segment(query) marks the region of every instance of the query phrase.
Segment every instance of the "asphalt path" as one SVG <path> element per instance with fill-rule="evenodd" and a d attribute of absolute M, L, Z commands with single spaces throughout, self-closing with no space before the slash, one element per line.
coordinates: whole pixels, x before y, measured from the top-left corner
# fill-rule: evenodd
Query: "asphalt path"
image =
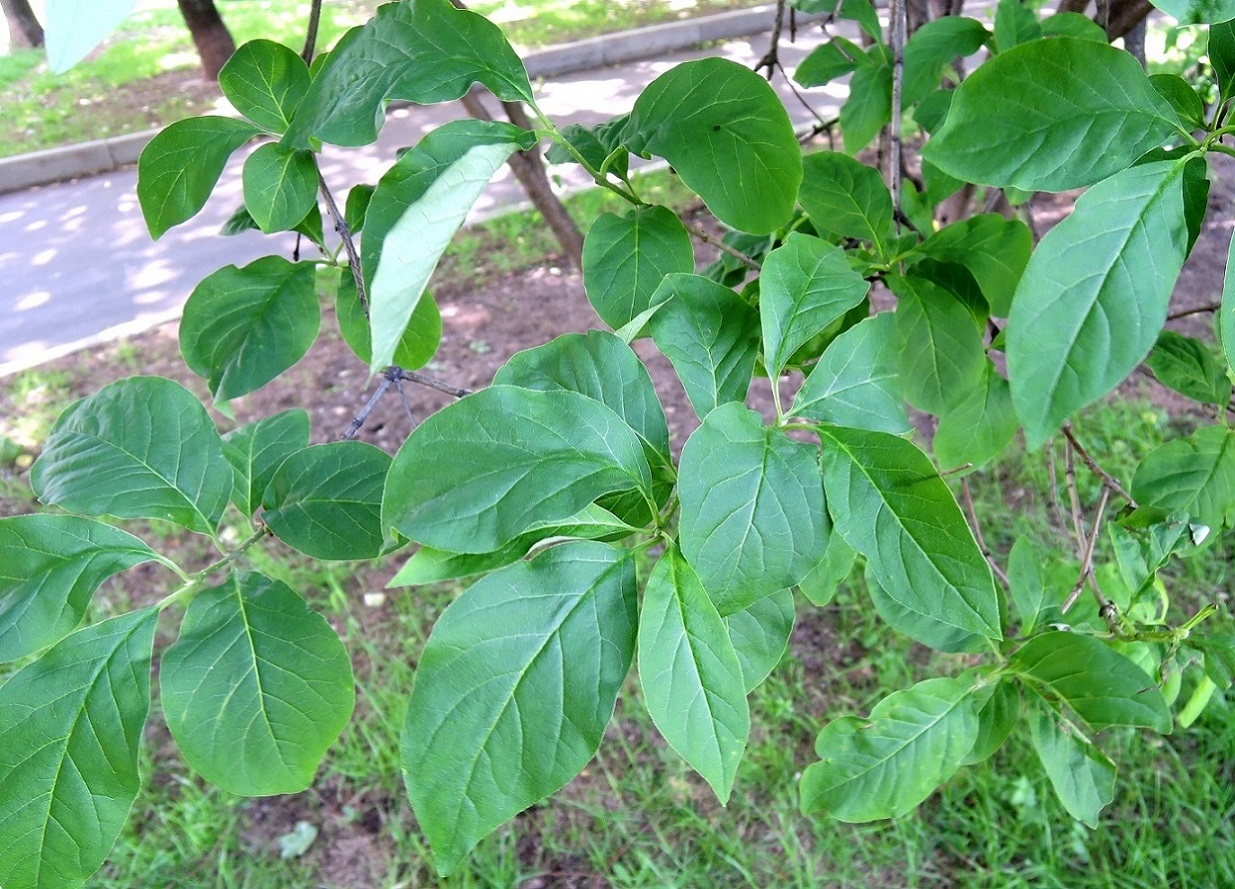
<path fill-rule="evenodd" d="M 152 242 L 135 196 L 136 170 L 131 169 L 0 196 L 0 378 L 85 347 L 146 330 L 177 317 L 193 288 L 206 275 L 227 264 L 243 265 L 267 253 L 290 255 L 295 236 L 248 233 L 233 237 L 219 237 L 219 228 L 242 202 L 240 173 L 246 149 L 235 155 L 202 213 Z M 557 77 L 536 87 L 539 105 L 555 122 L 593 124 L 629 110 L 644 86 L 677 62 L 718 53 L 750 67 L 768 48 L 769 35 L 758 35 L 706 51 L 674 53 L 661 58 Z M 343 201 L 346 188 L 358 182 L 375 183 L 401 148 L 415 144 L 431 129 L 466 114 L 459 103 L 392 110 L 377 143 L 362 149 L 326 149 L 321 159 L 323 174 Z M 503 168 L 473 209 L 473 222 L 527 202 L 508 168 Z M 805 92 L 814 109 L 826 118 L 834 116 L 847 91 L 840 83 Z M 781 59 L 789 72 L 823 36 L 818 27 L 799 31 L 797 44 L 782 44 Z M 797 125 L 815 120 L 778 74 L 773 83 Z M 550 171 L 568 190 L 588 184 L 578 168 L 565 166 Z"/>

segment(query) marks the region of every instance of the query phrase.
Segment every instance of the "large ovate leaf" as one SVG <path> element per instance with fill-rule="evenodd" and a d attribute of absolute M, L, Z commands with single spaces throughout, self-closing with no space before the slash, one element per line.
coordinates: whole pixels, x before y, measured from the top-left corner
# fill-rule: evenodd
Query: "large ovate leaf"
<path fill-rule="evenodd" d="M 595 221 L 585 237 L 582 256 L 584 284 L 588 299 L 602 320 L 616 331 L 653 305 L 652 298 L 664 277 L 671 273 L 689 273 L 694 271 L 694 254 L 689 235 L 681 222 L 673 212 L 661 206 L 635 207 L 623 214 L 605 213 Z"/>
<path fill-rule="evenodd" d="M 457 9 L 447 0 L 413 0 L 379 6 L 375 16 L 365 25 L 348 31 L 330 52 L 300 104 L 284 139 L 295 147 L 308 147 L 310 136 L 344 147 L 373 143 L 383 121 L 386 102 L 400 99 L 428 105 L 460 98 L 478 81 L 503 101 L 533 101 L 525 69 L 498 27 L 477 13 Z"/>
<path fill-rule="evenodd" d="M 379 182 L 366 210 L 362 262 L 368 294 L 372 348 L 370 366 L 374 374 L 390 364 L 418 303 L 442 253 L 495 172 L 514 151 L 528 148 L 535 142 L 532 134 L 506 123 L 473 120 L 451 121 L 428 135 L 414 148 L 404 153 Z"/>
<path fill-rule="evenodd" d="M 882 252 L 884 241 L 891 229 L 893 211 L 891 195 L 878 170 L 840 152 L 822 151 L 805 156 L 803 161 L 804 173 L 798 199 L 817 231 L 871 241 L 877 253 Z"/>
<path fill-rule="evenodd" d="M 796 617 L 794 598 L 791 590 L 783 590 L 758 600 L 747 607 L 724 618 L 735 651 L 742 670 L 746 691 L 751 692 L 767 678 L 785 654 Z"/>
<path fill-rule="evenodd" d="M 955 773 L 977 739 L 978 723 L 970 687 L 956 679 L 930 679 L 888 696 L 873 708 L 868 718 L 843 717 L 828 724 L 816 739 L 816 751 L 822 760 L 806 768 L 801 778 L 801 807 L 804 813 L 825 812 L 841 821 L 857 823 L 897 817 L 912 810 Z"/>
<path fill-rule="evenodd" d="M 952 653 L 971 653 L 981 651 L 985 644 L 983 637 L 955 625 L 944 618 L 903 603 L 890 595 L 881 584 L 871 565 L 868 561 L 865 574 L 866 587 L 875 611 L 883 621 L 898 633 L 937 651 Z"/>
<path fill-rule="evenodd" d="M 800 86 L 807 88 L 826 85 L 835 79 L 851 72 L 855 69 L 863 52 L 861 47 L 842 37 L 837 36 L 828 42 L 818 45 L 811 50 L 794 71 L 793 78 Z"/>
<path fill-rule="evenodd" d="M 1098 184 L 1079 199 L 1072 214 L 1044 236 L 1029 263 L 1014 298 L 1007 329 L 1009 377 L 1013 402 L 1031 448 L 1041 444 L 1075 411 L 1109 392 L 1138 366 L 1155 342 L 1166 317 L 1170 295 L 1186 254 L 1187 232 L 1181 191 L 1185 163 L 1165 161 L 1132 167 Z"/>
<path fill-rule="evenodd" d="M 867 557 L 872 574 L 888 596 L 908 610 L 929 616 L 957 629 L 996 640 L 1003 638 L 999 596 L 990 570 L 952 494 L 927 457 L 909 441 L 884 433 L 827 426 L 818 428 L 823 442 L 824 481 L 836 529 L 855 550 Z"/>
<path fill-rule="evenodd" d="M 639 96 L 631 115 L 626 140 L 631 151 L 641 154 L 646 152 L 665 158 L 719 219 L 737 229 L 758 234 L 772 232 L 790 219 L 802 177 L 802 155 L 788 113 L 768 83 L 752 70 L 728 59 L 710 58 L 682 63 L 654 80 Z"/>
<path fill-rule="evenodd" d="M 235 51 L 219 73 L 219 86 L 234 108 L 254 123 L 275 133 L 283 133 L 290 124 L 297 107 L 310 86 L 309 70 L 301 56 L 287 46 L 271 40 L 259 39 L 246 42 Z"/>
<path fill-rule="evenodd" d="M 487 553 L 502 547 L 538 522 L 566 519 L 605 494 L 650 488 L 651 474 L 639 438 L 614 411 L 590 397 L 570 391 L 536 391 L 508 386 L 496 386 L 468 396 L 427 418 L 403 444 L 389 472 L 382 508 L 383 524 L 416 541 L 455 553 Z"/>
<path fill-rule="evenodd" d="M 991 313 L 998 317 L 1008 317 L 1013 296 L 1033 250 L 1033 237 L 1027 225 L 1019 220 L 1008 219 L 998 214 L 981 214 L 954 223 L 930 235 L 920 247 L 921 252 L 936 260 L 962 265 L 969 270 L 989 304 Z"/>
<path fill-rule="evenodd" d="M 224 455 L 222 439 L 206 411 L 194 395 L 168 379 L 137 376 L 111 384 L 67 409 L 55 423 L 31 472 L 31 486 L 42 501 L 84 514 L 169 520 L 201 533 L 213 533 L 226 507 L 233 485 L 233 473 Z"/>
<path fill-rule="evenodd" d="M 161 700 L 167 723 L 188 764 L 208 780 L 230 792 L 250 796 L 296 793 L 310 786 L 322 757 L 350 719 L 355 699 L 351 665 L 346 650 L 331 626 L 287 585 L 255 573 L 243 571 L 221 585 L 198 593 L 188 607 L 177 641 L 166 650 L 161 661 Z"/>
<path fill-rule="evenodd" d="M 1171 717 L 1161 693 L 1151 678 L 1136 664 L 1096 638 L 1078 633 L 1053 631 L 1031 638 L 1010 659 L 1011 666 L 1060 699 L 1096 731 L 1115 725 L 1146 727 L 1160 732 L 1170 731 Z"/>
<path fill-rule="evenodd" d="M 924 278 L 891 276 L 887 283 L 899 300 L 895 314 L 899 348 L 899 373 L 903 392 L 910 403 L 922 410 L 937 414 L 945 414 L 977 395 L 987 363 L 981 333 L 969 309 L 951 293 Z"/>
<path fill-rule="evenodd" d="M 468 589 L 439 618 L 421 656 L 403 730 L 402 749 L 403 772 L 417 820 L 429 838 L 439 872 L 449 872 L 482 837 L 524 809 L 563 786 L 585 766 L 597 750 L 633 656 L 636 641 L 637 597 L 634 559 L 628 553 L 600 543 L 581 542 L 554 547 L 529 562 L 521 562 L 491 574 Z"/>
<path fill-rule="evenodd" d="M 757 312 L 732 290 L 699 275 L 673 274 L 666 277 L 652 302 L 666 302 L 651 319 L 652 336 L 657 346 L 670 360 L 697 415 L 702 419 L 719 404 L 745 400 L 758 353 L 760 328 Z"/>
<path fill-rule="evenodd" d="M 664 412 L 647 369 L 632 349 L 618 337 L 603 331 L 591 331 L 585 334 L 565 334 L 542 346 L 516 353 L 494 376 L 493 384 L 547 391 L 563 389 L 584 394 L 610 407 L 654 450 L 669 459 L 669 432 Z"/>
<path fill-rule="evenodd" d="M 796 396 L 789 414 L 828 424 L 900 434 L 911 430 L 898 376 L 894 314 L 885 312 L 862 321 L 836 338 L 825 351 Z"/>
<path fill-rule="evenodd" d="M 0 885 L 7 887 L 79 887 L 101 865 L 124 824 L 141 783 L 137 759 L 150 703 L 150 663 L 158 610 L 146 608 L 95 624 L 64 638 L 41 657 L 12 675 L 0 689 L 0 820 L 6 841 L 0 846 Z"/>
<path fill-rule="evenodd" d="M 1060 801 L 1071 816 L 1092 828 L 1096 828 L 1101 810 L 1114 800 L 1116 765 L 1075 725 L 1049 708 L 1035 707 L 1029 716 L 1031 738 L 1040 761 Z"/>
<path fill-rule="evenodd" d="M 1018 425 L 1012 402 L 1008 383 L 988 362 L 984 371 L 985 383 L 971 391 L 967 399 L 939 419 L 933 442 L 933 449 L 940 468 L 948 470 L 968 464 L 978 468 L 1001 453 L 1014 438 Z"/>
<path fill-rule="evenodd" d="M 245 206 L 260 229 L 267 234 L 292 229 L 316 206 L 318 171 L 312 152 L 305 150 L 290 150 L 277 143 L 267 143 L 254 151 L 245 161 L 242 177 Z"/>
<path fill-rule="evenodd" d="M 385 480 L 392 461 L 384 451 L 362 442 L 340 441 L 305 448 L 290 455 L 278 466 L 262 496 L 263 507 L 262 520 L 273 534 L 295 549 L 314 558 L 326 560 L 374 559 L 382 550 L 381 506 Z"/>
<path fill-rule="evenodd" d="M 316 266 L 310 262 L 293 263 L 279 256 L 265 256 L 241 268 L 231 264 L 210 274 L 197 285 L 185 306 L 180 329 L 181 352 L 191 371 L 206 379 L 216 400 L 226 401 L 255 391 L 301 360 L 317 337 L 321 316 L 316 291 Z"/>
<path fill-rule="evenodd" d="M 261 503 L 262 495 L 279 465 L 291 454 L 309 446 L 310 422 L 307 412 L 302 409 L 291 409 L 242 426 L 224 436 L 225 454 L 235 473 L 235 480 L 232 501 L 244 516 L 252 516 Z"/>
<path fill-rule="evenodd" d="M 1137 468 L 1132 480 L 1132 493 L 1140 504 L 1187 514 L 1193 521 L 1211 528 L 1228 527 L 1235 523 L 1235 434 L 1224 425 L 1200 428 L 1189 436 L 1169 441 L 1150 452 Z"/>
<path fill-rule="evenodd" d="M 157 239 L 170 228 L 196 215 L 204 206 L 232 153 L 262 131 L 246 121 L 214 116 L 202 116 L 179 121 L 166 127 L 146 145 L 138 161 L 137 197 L 152 238 Z"/>
<path fill-rule="evenodd" d="M 979 184 L 1045 191 L 1061 191 L 1095 183 L 1129 166 L 1141 155 L 1160 144 L 1178 128 L 1178 119 L 1168 102 L 1154 89 L 1138 62 L 1124 50 L 1075 37 L 1059 37 L 1020 44 L 984 63 L 957 88 L 945 123 L 924 148 L 923 158 L 954 177 Z"/>
<path fill-rule="evenodd" d="M 983 762 L 990 758 L 1003 744 L 1015 727 L 1021 714 L 1021 699 L 1018 685 L 1011 681 L 997 681 L 978 710 L 979 731 L 973 747 L 963 762 L 967 765 Z M 979 700 L 984 692 L 980 691 L 975 696 Z"/>
<path fill-rule="evenodd" d="M 869 283 L 850 267 L 841 249 L 821 239 L 794 232 L 765 258 L 760 277 L 760 315 L 763 335 L 764 361 L 769 377 L 776 378 L 797 350 L 864 299 L 870 288 Z"/>
<path fill-rule="evenodd" d="M 94 592 L 105 579 L 136 565 L 159 559 L 158 555 L 139 539 L 109 525 L 89 519 L 65 515 L 23 515 L 0 519 L 0 663 L 17 660 L 59 640 L 80 624 Z"/>
<path fill-rule="evenodd" d="M 725 623 L 696 574 L 674 546 L 661 556 L 648 581 L 639 621 L 638 660 L 641 687 L 653 722 L 670 745 L 707 781 L 723 804 L 728 800 L 749 733 L 750 718 L 742 669 Z"/>
<path fill-rule="evenodd" d="M 45 23 L 47 63 L 53 73 L 62 74 L 86 57 L 135 7 L 137 0 L 45 0 Z"/>
<path fill-rule="evenodd" d="M 1163 330 L 1145 363 L 1161 384 L 1199 402 L 1224 407 L 1230 402 L 1232 385 L 1225 368 L 1215 357 L 1206 344 L 1192 337 L 1187 337 L 1170 330 Z"/>
<path fill-rule="evenodd" d="M 828 529 L 816 447 L 789 438 L 782 430 L 765 426 L 760 415 L 741 404 L 731 402 L 714 410 L 691 436 L 682 450 L 679 485 L 681 549 L 723 616 L 742 610 L 757 600 L 799 583 L 825 555 Z"/>
<path fill-rule="evenodd" d="M 973 54 L 987 44 L 991 35 L 984 25 L 975 19 L 954 15 L 947 15 L 925 23 L 913 33 L 904 48 L 904 91 L 902 100 L 904 107 L 917 103 L 939 87 L 942 73 L 956 60 Z"/>

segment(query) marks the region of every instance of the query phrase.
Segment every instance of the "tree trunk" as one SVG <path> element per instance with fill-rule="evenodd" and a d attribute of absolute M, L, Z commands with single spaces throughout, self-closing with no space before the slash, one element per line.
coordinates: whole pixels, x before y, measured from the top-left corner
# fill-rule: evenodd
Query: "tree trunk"
<path fill-rule="evenodd" d="M 212 0 L 176 0 L 200 56 L 204 77 L 209 80 L 217 80 L 219 71 L 235 51 L 235 43 Z"/>
<path fill-rule="evenodd" d="M 44 46 L 44 31 L 30 5 L 28 0 L 0 0 L 0 6 L 8 25 L 11 48 L 35 48 Z"/>

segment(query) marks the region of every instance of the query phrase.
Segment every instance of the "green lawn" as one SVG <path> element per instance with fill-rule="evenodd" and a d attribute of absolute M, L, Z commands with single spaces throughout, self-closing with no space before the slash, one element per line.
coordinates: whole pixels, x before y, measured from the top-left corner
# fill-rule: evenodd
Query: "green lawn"
<path fill-rule="evenodd" d="M 198 61 L 174 0 L 144 0 L 99 51 L 64 75 L 49 73 L 40 50 L 23 50 L 0 56 L 0 157 L 158 127 L 189 115 L 208 113 L 219 95 L 216 87 L 191 78 Z M 757 5 L 755 0 L 484 0 L 471 5 L 500 23 L 514 44 L 525 49 L 671 19 Z M 220 0 L 219 7 L 238 45 L 261 36 L 300 48 L 310 5 L 306 0 Z M 325 3 L 318 47 L 329 48 L 346 29 L 366 21 L 381 0 L 335 0 Z"/>

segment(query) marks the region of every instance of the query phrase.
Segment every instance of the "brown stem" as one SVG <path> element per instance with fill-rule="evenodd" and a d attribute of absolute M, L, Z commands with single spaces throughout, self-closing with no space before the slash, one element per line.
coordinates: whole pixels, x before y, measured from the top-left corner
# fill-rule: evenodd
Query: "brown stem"
<path fill-rule="evenodd" d="M 364 311 L 368 315 L 368 301 L 364 283 L 360 257 L 348 226 L 323 176 L 319 170 L 319 190 L 326 203 L 328 212 L 336 232 L 340 237 L 344 248 L 357 290 L 358 298 Z"/>
<path fill-rule="evenodd" d="M 440 380 L 413 371 L 394 368 L 397 377 L 458 398 L 462 398 L 473 393 L 472 390 L 452 385 Z"/>
<path fill-rule="evenodd" d="M 1193 315 L 1198 314 L 1215 312 L 1221 309 L 1221 303 L 1212 303 L 1195 307 L 1179 311 L 1168 315 L 1166 321 L 1176 320 Z"/>
<path fill-rule="evenodd" d="M 342 440 L 351 440 L 357 435 L 377 404 L 384 395 L 396 378 L 387 372 L 377 389 L 358 414 L 354 417 L 346 431 L 341 436 Z"/>
<path fill-rule="evenodd" d="M 306 65 L 311 65 L 316 51 L 316 44 L 322 10 L 322 0 L 312 0 L 304 45 L 301 56 Z"/>
<path fill-rule="evenodd" d="M 748 255 L 712 236 L 700 227 L 692 225 L 686 225 L 687 229 L 702 241 L 717 248 L 738 260 L 754 271 L 761 271 L 760 263 Z"/>
<path fill-rule="evenodd" d="M 1010 587 L 1010 581 L 1007 575 L 995 560 L 984 539 L 979 520 L 974 504 L 967 478 L 962 481 L 961 488 L 975 539 L 980 549 L 992 571 L 1006 587 Z"/>
<path fill-rule="evenodd" d="M 889 188 L 898 229 L 904 216 L 901 203 L 902 181 L 902 154 L 901 123 L 903 104 L 904 60 L 904 48 L 906 40 L 906 0 L 890 0 L 890 40 L 892 52 L 892 104 L 889 131 Z"/>
<path fill-rule="evenodd" d="M 1077 582 L 1069 595 L 1061 607 L 1061 613 L 1065 614 L 1074 604 L 1088 581 L 1096 597 L 1100 608 L 1105 608 L 1108 603 L 1093 581 L 1093 555 L 1095 550 L 1097 539 L 1101 531 L 1103 515 L 1109 500 L 1110 492 L 1109 488 L 1103 488 L 1095 516 L 1091 533 L 1087 540 L 1080 572 Z"/>
<path fill-rule="evenodd" d="M 757 73 L 766 68 L 766 79 L 770 82 L 773 78 L 776 68 L 780 66 L 778 51 L 784 20 L 786 0 L 777 0 L 774 24 L 769 49 L 759 61 L 752 68 Z"/>
<path fill-rule="evenodd" d="M 1061 429 L 1069 444 L 1077 453 L 1088 468 L 1102 479 L 1104 487 L 1123 498 L 1133 509 L 1137 508 L 1137 503 L 1115 478 L 1103 469 L 1086 450 L 1077 439 L 1070 423 L 1065 423 Z"/>

